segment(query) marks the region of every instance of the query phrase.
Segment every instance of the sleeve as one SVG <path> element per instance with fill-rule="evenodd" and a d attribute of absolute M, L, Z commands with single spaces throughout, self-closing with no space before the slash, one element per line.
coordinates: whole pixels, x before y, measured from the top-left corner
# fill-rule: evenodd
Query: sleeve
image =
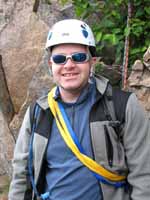
<path fill-rule="evenodd" d="M 150 196 L 150 121 L 146 115 L 143 108 L 142 107 L 138 101 L 134 93 L 129 97 L 126 109 L 126 115 L 125 128 L 124 133 L 123 140 L 126 156 L 129 172 L 127 179 L 132 188 L 131 193 L 131 199 L 134 200 L 149 200 Z"/>
<path fill-rule="evenodd" d="M 29 145 L 31 128 L 30 121 L 30 108 L 28 108 L 25 115 L 22 125 L 20 129 L 16 144 L 14 152 L 13 162 L 12 163 L 13 167 L 13 171 L 12 178 L 10 185 L 8 197 L 9 200 L 21 200 L 25 199 L 25 196 L 27 192 L 29 197 L 29 190 L 28 185 L 29 187 L 28 181 L 29 177 L 27 167 L 28 156 L 29 152 Z"/>

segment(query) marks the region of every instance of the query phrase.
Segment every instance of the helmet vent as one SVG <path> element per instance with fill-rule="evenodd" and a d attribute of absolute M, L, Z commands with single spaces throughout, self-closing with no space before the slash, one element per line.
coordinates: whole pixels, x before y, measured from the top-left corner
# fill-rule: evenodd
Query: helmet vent
<path fill-rule="evenodd" d="M 48 40 L 50 40 L 52 36 L 52 32 L 50 32 L 48 36 Z"/>
<path fill-rule="evenodd" d="M 62 36 L 69 36 L 71 34 L 67 33 L 62 33 Z"/>
<path fill-rule="evenodd" d="M 83 35 L 86 39 L 88 36 L 88 32 L 86 30 L 82 30 Z"/>

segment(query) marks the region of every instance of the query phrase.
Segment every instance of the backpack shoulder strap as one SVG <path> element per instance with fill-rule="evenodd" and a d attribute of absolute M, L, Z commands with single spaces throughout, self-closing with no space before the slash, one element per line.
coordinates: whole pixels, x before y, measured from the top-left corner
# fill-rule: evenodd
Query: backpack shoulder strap
<path fill-rule="evenodd" d="M 105 105 L 105 113 L 107 117 L 110 121 L 118 121 L 118 127 L 114 127 L 117 135 L 119 136 L 120 132 L 120 129 L 123 124 L 125 120 L 125 115 L 127 102 L 129 97 L 131 93 L 123 91 L 118 88 L 111 88 L 113 87 L 109 84 L 107 87 L 104 97 Z"/>
<path fill-rule="evenodd" d="M 126 109 L 127 103 L 129 98 L 132 93 L 130 92 L 125 91 L 121 90 L 118 88 L 114 88 L 112 91 L 112 99 L 114 106 L 115 114 L 117 119 L 123 124 L 125 121 Z"/>
<path fill-rule="evenodd" d="M 109 84 L 107 87 L 107 88 L 105 92 L 104 98 L 105 104 L 106 105 L 105 108 L 106 110 L 105 111 L 106 115 L 109 120 L 115 121 L 117 120 L 115 110 L 113 99 L 113 90 L 111 85 Z"/>
<path fill-rule="evenodd" d="M 49 192 L 43 193 L 45 194 L 40 194 L 38 190 L 38 186 L 36 186 L 34 180 L 33 163 L 33 143 L 34 133 L 37 128 L 40 127 L 40 129 L 43 133 L 42 135 L 46 137 L 49 137 L 50 132 L 52 125 L 51 121 L 52 123 L 53 117 L 52 113 L 49 108 L 48 110 L 43 112 L 42 108 L 39 106 L 37 102 L 31 104 L 30 108 L 30 112 L 31 130 L 31 135 L 29 149 L 28 166 L 30 182 L 32 186 L 32 188 L 37 198 L 38 199 L 45 200 L 48 198 L 49 194 Z M 40 124 L 44 123 L 43 122 L 43 118 L 46 122 L 44 128 L 41 129 Z"/>
<path fill-rule="evenodd" d="M 35 102 L 33 102 L 30 106 L 30 117 L 31 129 L 31 133 L 33 128 L 34 123 L 37 124 L 37 119 L 35 118 L 39 117 L 40 113 L 40 109 L 41 110 L 39 106 L 39 105 Z M 38 112 L 37 114 L 36 112 L 37 107 L 38 107 L 39 107 Z M 36 116 L 37 115 L 39 116 Z"/>
<path fill-rule="evenodd" d="M 47 137 L 48 138 L 51 131 L 52 125 L 52 123 L 49 123 L 53 121 L 53 115 L 50 109 L 45 109 L 47 110 L 42 109 L 38 103 L 36 102 L 35 102 L 31 104 L 30 109 L 30 115 L 31 131 L 35 122 L 36 124 L 36 131 L 38 132 L 45 137 Z M 37 114 L 35 111 L 37 107 L 39 107 L 38 112 Z"/>
<path fill-rule="evenodd" d="M 39 115 L 40 109 L 39 105 L 36 103 L 32 106 L 34 107 L 30 107 L 30 112 L 31 128 L 31 135 L 29 147 L 28 165 L 29 176 L 32 187 L 34 192 L 37 197 L 39 197 L 39 194 L 37 190 L 36 186 L 34 182 L 33 167 L 33 142 L 34 134 L 37 124 L 37 119 Z"/>

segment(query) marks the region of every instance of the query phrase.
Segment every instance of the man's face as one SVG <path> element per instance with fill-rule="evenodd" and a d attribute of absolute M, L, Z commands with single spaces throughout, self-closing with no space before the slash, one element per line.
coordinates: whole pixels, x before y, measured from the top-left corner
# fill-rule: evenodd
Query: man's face
<path fill-rule="evenodd" d="M 54 60 L 51 60 L 51 67 L 53 75 L 53 78 L 55 82 L 59 87 L 60 85 L 60 91 L 62 91 L 64 90 L 68 92 L 76 92 L 81 91 L 81 90 L 88 82 L 89 77 L 91 68 L 92 60 L 92 58 L 91 58 L 87 61 L 80 63 L 76 63 L 69 58 L 68 58 L 66 63 L 64 64 L 57 64 L 52 61 Z M 83 45 L 77 44 L 60 44 L 62 45 L 55 46 L 52 51 L 52 56 L 60 54 L 67 55 L 65 56 L 71 55 L 71 54 L 80 52 L 81 53 L 85 53 L 89 54 L 88 48 Z"/>

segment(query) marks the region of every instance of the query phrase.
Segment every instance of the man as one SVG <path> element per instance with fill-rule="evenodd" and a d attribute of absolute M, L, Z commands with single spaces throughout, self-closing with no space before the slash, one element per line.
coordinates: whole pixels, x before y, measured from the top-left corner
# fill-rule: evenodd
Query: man
<path fill-rule="evenodd" d="M 150 132 L 149 121 L 146 117 L 134 94 L 112 89 L 108 80 L 103 77 L 92 76 L 92 67 L 95 62 L 95 43 L 92 31 L 87 24 L 79 20 L 70 19 L 58 22 L 53 26 L 48 35 L 46 47 L 49 53 L 49 61 L 51 72 L 57 87 L 52 89 L 47 96 L 37 100 L 36 106 L 30 106 L 25 116 L 18 138 L 14 154 L 13 165 L 14 170 L 9 193 L 9 200 L 47 199 L 52 200 L 127 200 L 149 200 L 150 194 Z"/>

